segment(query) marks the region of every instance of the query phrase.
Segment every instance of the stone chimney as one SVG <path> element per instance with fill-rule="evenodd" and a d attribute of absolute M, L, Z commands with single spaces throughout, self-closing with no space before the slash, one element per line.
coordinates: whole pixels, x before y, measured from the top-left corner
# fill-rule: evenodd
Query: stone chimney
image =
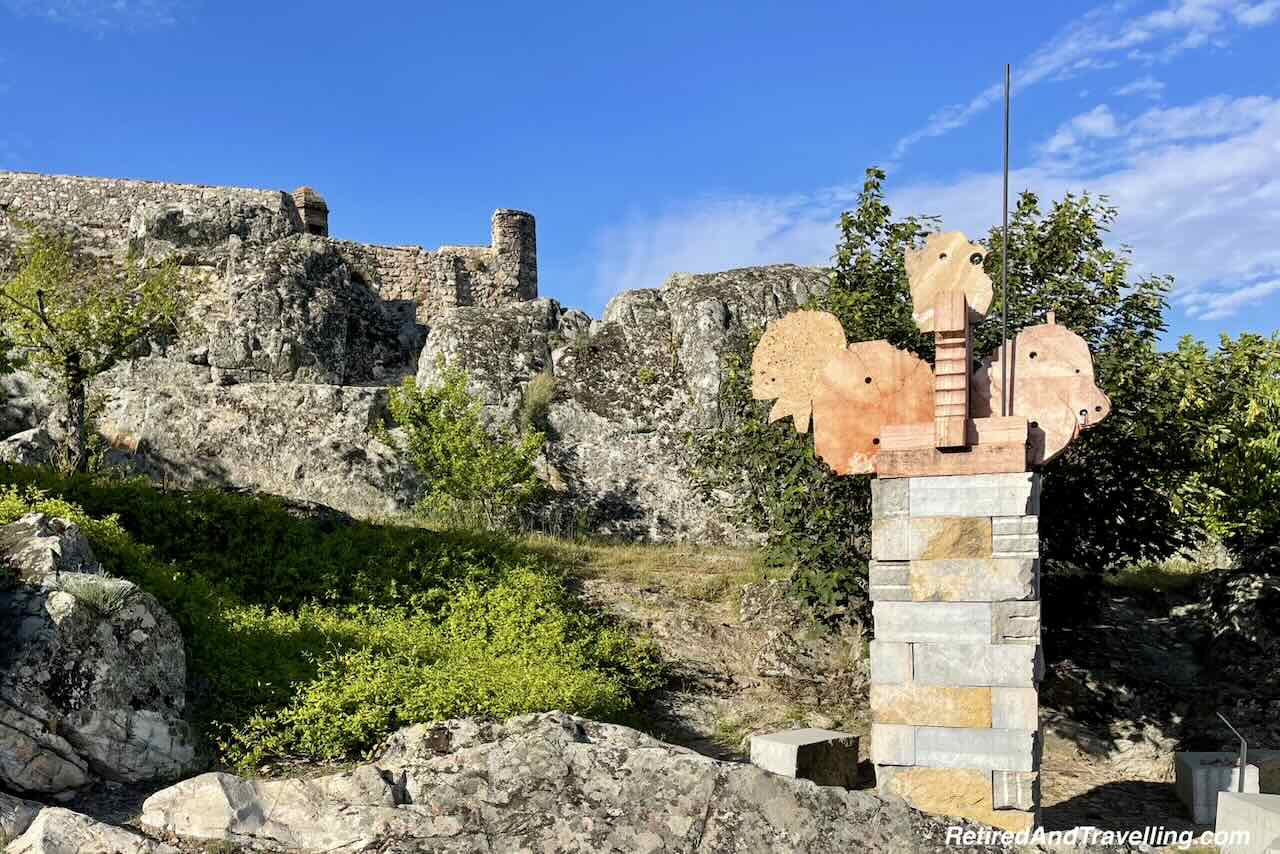
<path fill-rule="evenodd" d="M 319 236 L 328 236 L 328 207 L 323 197 L 310 187 L 303 186 L 292 193 L 293 200 L 301 218 L 304 229 L 307 233 Z"/>

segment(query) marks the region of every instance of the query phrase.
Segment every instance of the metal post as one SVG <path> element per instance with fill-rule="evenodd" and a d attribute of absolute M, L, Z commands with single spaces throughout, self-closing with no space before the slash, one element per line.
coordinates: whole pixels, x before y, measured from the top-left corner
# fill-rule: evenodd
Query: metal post
<path fill-rule="evenodd" d="M 1220 712 L 1216 714 L 1240 740 L 1240 754 L 1238 774 L 1237 790 L 1240 794 L 1245 792 L 1245 780 L 1247 764 L 1247 759 L 1248 747 L 1246 739 L 1240 734 Z"/>
<path fill-rule="evenodd" d="M 1002 341 L 1001 345 L 1002 389 L 1001 412 L 1002 416 L 1010 416 L 1012 393 L 1008 383 L 1009 373 L 1007 325 L 1008 321 L 1008 289 L 1007 285 L 1008 239 L 1008 194 L 1009 172 L 1010 106 L 1010 65 L 1006 63 L 1004 71 L 1003 173 L 1002 218 L 1002 259 L 1001 264 L 1002 280 Z"/>

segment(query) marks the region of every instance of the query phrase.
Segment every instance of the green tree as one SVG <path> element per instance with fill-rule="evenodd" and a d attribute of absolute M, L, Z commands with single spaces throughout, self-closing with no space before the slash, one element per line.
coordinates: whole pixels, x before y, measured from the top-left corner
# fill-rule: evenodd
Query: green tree
<path fill-rule="evenodd" d="M 388 407 L 399 432 L 380 430 L 380 438 L 408 458 L 423 477 L 424 487 L 417 506 L 422 515 L 446 520 L 449 524 L 467 526 L 478 522 L 491 529 L 511 528 L 518 522 L 520 513 L 541 494 L 542 486 L 534 465 L 544 443 L 544 434 L 533 429 L 520 436 L 508 429 L 487 430 L 483 422 L 480 402 L 467 391 L 468 375 L 461 368 L 441 365 L 441 382 L 424 388 L 407 377 L 400 387 L 392 390 Z"/>
<path fill-rule="evenodd" d="M 189 313 L 189 292 L 172 261 L 149 261 L 130 256 L 121 264 L 79 251 L 68 235 L 30 229 L 17 251 L 17 270 L 0 289 L 0 323 L 14 348 L 28 364 L 54 381 L 65 400 L 68 464 L 73 470 L 84 471 L 88 464 L 88 386 L 91 380 L 133 354 L 143 342 L 179 332 Z"/>
<path fill-rule="evenodd" d="M 1280 540 L 1280 333 L 1267 337 L 1244 333 L 1234 340 L 1223 335 L 1215 352 L 1203 343 L 1184 336 L 1164 367 L 1176 394 L 1183 432 L 1181 439 L 1195 456 L 1195 467 L 1177 491 L 1176 500 L 1182 513 L 1199 527 L 1247 556 L 1261 546 L 1275 546 Z"/>
<path fill-rule="evenodd" d="M 1177 417 L 1177 400 L 1159 372 L 1157 345 L 1171 279 L 1152 276 L 1129 282 L 1129 250 L 1108 248 L 1104 238 L 1117 212 L 1100 198 L 1069 195 L 1044 212 L 1035 194 L 1023 193 L 1017 201 L 1009 229 L 1009 334 L 1042 321 L 1045 311 L 1055 309 L 1059 321 L 1085 337 L 1094 351 L 1100 383 L 1113 400 L 1113 415 L 1046 468 L 1043 507 L 1046 555 L 1097 571 L 1120 561 L 1168 556 L 1187 540 L 1171 496 L 1191 462 L 1171 424 Z M 794 562 L 801 591 L 828 609 L 863 586 L 870 525 L 868 478 L 836 476 L 814 456 L 811 436 L 795 433 L 789 423 L 766 424 L 769 404 L 750 400 L 749 361 L 758 330 L 727 355 L 722 407 L 730 416 L 723 428 L 692 437 L 698 466 L 696 474 L 707 495 L 726 490 L 743 497 L 731 506 L 745 523 L 766 532 L 774 555 Z M 903 254 L 938 225 L 935 217 L 895 219 L 883 193 L 884 171 L 870 168 L 856 206 L 842 216 L 830 288 L 810 306 L 837 315 L 850 341 L 882 339 L 932 360 L 933 337 L 919 332 L 913 320 Z M 991 353 L 1001 342 L 999 286 L 987 318 L 975 328 L 975 355 Z M 992 229 L 985 266 L 995 282 L 1000 282 L 1000 230 Z"/>

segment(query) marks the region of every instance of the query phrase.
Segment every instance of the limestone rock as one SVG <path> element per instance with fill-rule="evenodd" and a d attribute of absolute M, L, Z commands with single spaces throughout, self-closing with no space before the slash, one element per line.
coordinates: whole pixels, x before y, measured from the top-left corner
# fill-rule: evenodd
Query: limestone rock
<path fill-rule="evenodd" d="M 28 465 L 44 465 L 50 463 L 55 447 L 55 441 L 48 431 L 42 427 L 33 427 L 9 436 L 0 443 L 0 462 Z"/>
<path fill-rule="evenodd" d="M 352 772 L 304 781 L 250 781 L 221 774 L 206 774 L 157 793 L 146 801 L 140 822 L 150 831 L 192 841 L 224 841 L 239 847 L 266 850 L 350 852 L 368 850 L 457 852 L 553 850 L 563 852 L 632 851 L 733 852 L 914 852 L 943 850 L 944 821 L 909 810 L 901 800 L 780 777 L 746 764 L 723 762 L 663 743 L 629 728 L 592 722 L 561 713 L 545 713 L 494 723 L 463 720 L 406 729 L 392 736 L 381 758 Z"/>
<path fill-rule="evenodd" d="M 918 809 L 939 815 L 963 817 L 1015 832 L 1027 830 L 1033 826 L 1034 817 L 1032 813 L 1020 810 L 994 808 L 992 772 L 973 769 L 955 768 L 897 767 L 886 766 L 877 769 L 877 783 L 880 790 L 902 797 Z"/>
<path fill-rule="evenodd" d="M 178 850 L 171 846 L 153 841 L 133 832 L 96 821 L 88 817 L 63 808 L 48 807 L 41 810 L 24 833 L 9 844 L 4 850 L 5 854 L 178 854 Z"/>
<path fill-rule="evenodd" d="M 0 785 L 13 791 L 63 795 L 99 777 L 126 782 L 176 778 L 193 764 L 193 750 L 183 712 L 185 700 L 185 654 L 178 626 L 151 596 L 128 581 L 103 577 L 83 536 L 70 522 L 32 514 L 0 530 L 0 554 L 23 568 L 17 582 L 0 588 L 0 624 L 12 627 L 12 641 L 0 649 Z"/>

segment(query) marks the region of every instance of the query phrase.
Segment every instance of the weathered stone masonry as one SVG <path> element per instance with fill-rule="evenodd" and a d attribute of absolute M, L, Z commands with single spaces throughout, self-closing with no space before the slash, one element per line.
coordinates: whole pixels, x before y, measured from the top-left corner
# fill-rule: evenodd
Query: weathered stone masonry
<path fill-rule="evenodd" d="M 1037 688 L 1041 675 L 1038 526 L 1040 474 L 1022 473 L 873 479 L 873 559 L 869 571 L 875 635 L 871 652 L 872 756 L 880 789 L 898 794 L 919 808 L 940 814 L 963 816 L 1014 831 L 1028 830 L 1037 823 L 1040 749 Z"/>
<path fill-rule="evenodd" d="M 93 249 L 121 252 L 129 248 L 158 253 L 192 244 L 233 255 L 241 242 L 265 243 L 299 233 L 329 238 L 329 209 L 323 198 L 309 187 L 300 188 L 292 194 L 279 191 L 6 172 L 0 174 L 0 243 L 14 240 L 17 222 L 48 223 L 71 228 Z M 388 302 L 396 315 L 411 314 L 420 324 L 459 304 L 492 307 L 537 298 L 536 220 L 530 213 L 500 208 L 492 217 L 490 246 L 443 246 L 434 251 L 415 246 L 384 246 L 329 239 L 329 243 L 349 262 L 359 280 Z M 212 247 L 220 238 L 230 238 L 230 245 Z"/>

